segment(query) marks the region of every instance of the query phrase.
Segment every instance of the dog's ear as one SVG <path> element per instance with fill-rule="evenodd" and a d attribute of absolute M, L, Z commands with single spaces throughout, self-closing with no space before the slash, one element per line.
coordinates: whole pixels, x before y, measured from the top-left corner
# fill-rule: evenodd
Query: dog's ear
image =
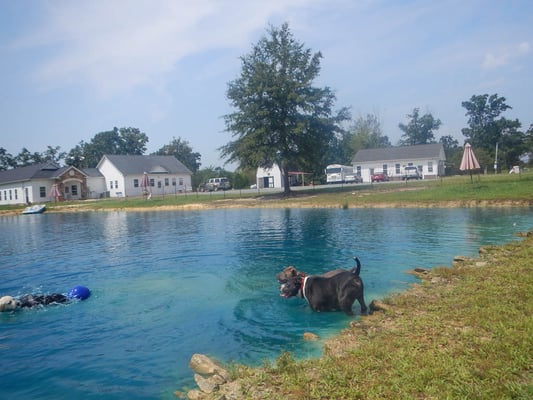
<path fill-rule="evenodd" d="M 295 277 L 299 274 L 296 268 L 292 266 L 288 266 L 286 269 L 287 275 L 289 277 Z"/>

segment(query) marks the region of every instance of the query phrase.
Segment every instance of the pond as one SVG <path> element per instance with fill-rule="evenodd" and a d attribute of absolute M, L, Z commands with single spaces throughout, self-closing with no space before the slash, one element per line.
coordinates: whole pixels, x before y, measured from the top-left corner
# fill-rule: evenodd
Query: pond
<path fill-rule="evenodd" d="M 354 255 L 361 259 L 366 303 L 407 287 L 416 280 L 404 272 L 411 268 L 450 265 L 455 255 L 476 256 L 479 246 L 519 240 L 512 234 L 533 228 L 532 208 L 495 209 L 261 209 L 155 212 L 98 212 L 9 216 L 0 218 L 0 295 L 18 296 L 29 293 L 65 293 L 75 285 L 89 286 L 93 295 L 86 301 L 37 309 L 0 313 L 0 392 L 3 398 L 32 399 L 82 398 L 131 399 L 155 398 L 174 399 L 173 391 L 194 386 L 193 375 L 187 365 L 193 353 L 203 353 L 226 362 L 233 361 L 254 365 L 274 359 L 283 351 L 291 351 L 297 357 L 319 356 L 321 351 L 320 343 L 303 341 L 302 334 L 307 331 L 326 337 L 335 334 L 348 325 L 352 318 L 342 313 L 313 313 L 301 298 L 281 299 L 275 274 L 290 264 L 308 273 L 321 273 L 331 269 L 352 267 Z M 359 313 L 357 302 L 353 309 Z"/>

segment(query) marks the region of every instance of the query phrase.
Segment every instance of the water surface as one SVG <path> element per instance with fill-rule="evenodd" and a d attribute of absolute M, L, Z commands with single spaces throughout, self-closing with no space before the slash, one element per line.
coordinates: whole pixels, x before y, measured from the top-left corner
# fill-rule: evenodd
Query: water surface
<path fill-rule="evenodd" d="M 284 299 L 279 296 L 275 274 L 290 263 L 306 273 L 319 273 L 336 268 L 351 268 L 353 255 L 361 258 L 366 302 L 405 288 L 416 279 L 404 273 L 407 269 L 451 264 L 454 255 L 475 256 L 480 245 L 494 244 L 517 240 L 512 233 L 533 229 L 533 216 L 530 208 L 507 209 L 262 209 L 156 212 L 114 212 L 12 216 L 0 218 L 0 295 L 11 294 L 66 292 L 78 283 L 92 289 L 92 297 L 83 302 L 40 309 L 0 314 L 0 391 L 2 398 L 32 399 L 93 398 L 119 399 L 174 398 L 173 391 L 194 383 L 187 363 L 193 353 L 204 353 L 223 360 L 258 365 L 265 359 L 273 359 L 282 351 L 291 351 L 299 357 L 320 355 L 320 344 L 302 341 L 302 334 L 308 330 L 326 338 L 347 326 L 351 318 L 341 313 L 313 313 L 301 299 Z"/>

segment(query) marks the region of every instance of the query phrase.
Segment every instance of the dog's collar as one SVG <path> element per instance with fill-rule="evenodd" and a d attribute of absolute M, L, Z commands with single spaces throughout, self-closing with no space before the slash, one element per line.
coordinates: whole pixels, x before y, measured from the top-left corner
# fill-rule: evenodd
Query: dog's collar
<path fill-rule="evenodd" d="M 309 303 L 309 301 L 306 296 L 305 293 L 305 288 L 306 282 L 308 278 L 308 276 L 302 275 L 301 287 L 300 292 L 301 290 L 301 297 L 302 297 L 307 301 L 305 302 Z"/>

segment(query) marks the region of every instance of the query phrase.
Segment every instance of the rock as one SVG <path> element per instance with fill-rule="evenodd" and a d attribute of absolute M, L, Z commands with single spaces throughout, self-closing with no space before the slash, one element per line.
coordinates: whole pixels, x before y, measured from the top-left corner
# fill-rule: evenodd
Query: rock
<path fill-rule="evenodd" d="M 416 268 L 415 267 L 414 272 L 421 274 L 425 274 L 429 273 L 430 270 L 425 268 Z"/>
<path fill-rule="evenodd" d="M 305 332 L 303 335 L 304 340 L 315 341 L 320 339 L 321 338 L 317 335 L 313 333 L 309 332 Z"/>
<path fill-rule="evenodd" d="M 210 394 L 218 390 L 222 384 L 223 385 L 230 380 L 230 375 L 228 371 L 208 357 L 201 354 L 194 354 L 189 362 L 189 366 L 195 373 L 194 378 L 199 390 L 191 390 L 188 394 L 189 399 L 201 399 L 203 394 Z"/>
<path fill-rule="evenodd" d="M 212 377 L 205 378 L 202 376 L 198 374 L 194 374 L 194 379 L 200 390 L 205 393 L 212 393 L 218 389 L 220 385 L 216 383 L 212 378 Z"/>
<path fill-rule="evenodd" d="M 376 311 L 382 311 L 387 312 L 392 310 L 392 308 L 388 305 L 380 301 L 376 300 L 372 300 L 372 301 L 369 306 L 371 314 L 372 313 Z"/>
<path fill-rule="evenodd" d="M 468 260 L 468 257 L 460 255 L 458 255 L 454 257 L 453 262 L 464 262 Z"/>
<path fill-rule="evenodd" d="M 199 390 L 197 389 L 192 389 L 194 390 L 190 390 L 187 394 L 187 398 L 190 400 L 200 400 L 204 398 L 205 398 L 205 394 Z"/>

